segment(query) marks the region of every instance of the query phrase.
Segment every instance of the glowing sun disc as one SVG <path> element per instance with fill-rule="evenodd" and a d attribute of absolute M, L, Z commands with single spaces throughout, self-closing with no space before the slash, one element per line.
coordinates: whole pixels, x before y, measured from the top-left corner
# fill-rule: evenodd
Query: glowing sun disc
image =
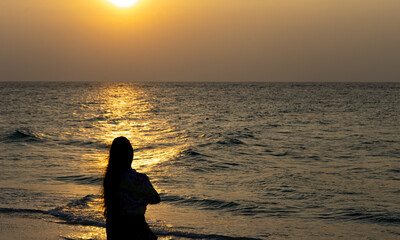
<path fill-rule="evenodd" d="M 127 7 L 131 6 L 139 0 L 107 0 L 110 2 L 119 7 Z"/>

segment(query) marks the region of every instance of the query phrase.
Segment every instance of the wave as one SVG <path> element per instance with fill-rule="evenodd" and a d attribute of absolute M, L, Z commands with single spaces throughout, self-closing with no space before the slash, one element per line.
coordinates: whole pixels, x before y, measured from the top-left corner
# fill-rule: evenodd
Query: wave
<path fill-rule="evenodd" d="M 241 145 L 245 144 L 244 142 L 236 138 L 223 138 L 225 139 L 221 139 L 217 141 L 218 144 L 229 145 Z"/>
<path fill-rule="evenodd" d="M 341 214 L 341 216 L 345 219 L 355 220 L 372 222 L 375 223 L 398 224 L 400 223 L 400 214 L 392 213 L 382 213 L 362 212 L 348 212 L 350 213 Z"/>
<path fill-rule="evenodd" d="M 161 194 L 162 201 L 165 202 L 172 202 L 176 204 L 181 204 L 195 206 L 202 208 L 200 209 L 209 210 L 215 210 L 230 209 L 237 208 L 240 204 L 237 203 L 232 201 L 228 201 L 213 199 L 202 199 L 195 197 L 182 197 L 178 196 Z"/>
<path fill-rule="evenodd" d="M 203 155 L 201 154 L 200 153 L 195 151 L 191 149 L 187 149 L 187 150 L 182 151 L 182 154 L 188 156 L 194 156 Z"/>
<path fill-rule="evenodd" d="M 5 142 L 34 142 L 41 141 L 41 138 L 37 135 L 31 131 L 27 129 L 17 129 L 11 134 L 7 136 L 2 140 Z"/>
<path fill-rule="evenodd" d="M 104 149 L 109 148 L 109 145 L 105 143 L 99 141 L 74 139 L 71 140 L 43 137 L 29 129 L 17 129 L 9 135 L 4 136 L 1 140 L 6 143 L 25 142 L 25 143 L 30 142 L 42 142 L 46 144 L 68 145 L 68 146 L 72 145 L 74 146 L 95 148 Z"/>
<path fill-rule="evenodd" d="M 351 209 L 346 210 L 342 210 L 342 211 L 329 214 L 324 214 L 319 216 L 319 218 L 324 219 L 336 219 L 350 221 L 358 221 L 375 223 L 386 224 L 390 224 L 399 225 L 400 223 L 400 213 L 396 212 L 377 212 L 371 211 L 351 208 Z"/>
<path fill-rule="evenodd" d="M 184 159 L 186 164 L 189 166 L 192 166 L 190 162 L 186 160 L 196 160 L 196 162 L 200 162 L 198 161 L 205 162 L 211 162 L 208 160 L 211 156 L 204 154 L 203 153 L 193 149 L 189 148 L 188 149 L 181 151 L 179 155 L 178 155 L 176 159 Z"/>
<path fill-rule="evenodd" d="M 105 227 L 105 222 L 101 213 L 100 205 L 99 200 L 100 202 L 100 195 L 87 195 L 83 197 L 72 201 L 63 206 L 52 209 L 46 212 L 48 214 L 58 218 L 59 219 L 65 221 L 65 223 L 73 225 L 94 226 L 101 227 Z M 94 208 L 91 206 L 98 206 L 98 208 Z"/>
<path fill-rule="evenodd" d="M 201 151 L 195 150 L 189 147 L 188 149 L 181 151 L 181 153 L 175 157 L 173 161 L 164 162 L 164 164 L 179 166 L 183 166 L 187 167 L 187 170 L 194 172 L 212 172 L 224 170 L 223 171 L 234 169 L 238 169 L 241 164 L 233 162 L 236 159 L 231 159 L 227 160 L 216 157 L 212 155 L 205 154 Z"/>
<path fill-rule="evenodd" d="M 281 156 L 286 156 L 290 153 L 287 151 L 283 152 L 277 153 L 272 153 L 271 155 L 280 157 Z"/>
<path fill-rule="evenodd" d="M 84 147 L 92 147 L 92 146 L 102 149 L 110 148 L 108 144 L 96 141 L 92 141 L 76 140 L 70 140 L 66 141 L 60 140 L 62 141 L 57 141 L 61 144 L 66 145 L 70 145 Z"/>
<path fill-rule="evenodd" d="M 98 177 L 82 175 L 71 175 L 67 176 L 60 176 L 53 178 L 56 180 L 66 182 L 71 182 L 81 184 L 101 184 L 103 180 L 103 177 Z"/>

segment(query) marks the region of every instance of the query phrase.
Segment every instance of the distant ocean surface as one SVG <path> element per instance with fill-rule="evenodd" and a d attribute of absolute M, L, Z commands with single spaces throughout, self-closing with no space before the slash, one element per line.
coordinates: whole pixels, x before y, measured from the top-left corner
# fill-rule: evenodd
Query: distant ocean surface
<path fill-rule="evenodd" d="M 125 136 L 134 144 L 135 154 L 133 168 L 148 175 L 161 196 L 162 204 L 147 207 L 146 216 L 151 227 L 161 239 L 400 239 L 400 83 L 58 83 L 0 82 L 0 215 L 15 215 L 89 228 L 89 234 L 85 236 L 74 235 L 58 236 L 63 239 L 105 239 L 104 221 L 99 197 L 109 145 L 116 136 Z"/>

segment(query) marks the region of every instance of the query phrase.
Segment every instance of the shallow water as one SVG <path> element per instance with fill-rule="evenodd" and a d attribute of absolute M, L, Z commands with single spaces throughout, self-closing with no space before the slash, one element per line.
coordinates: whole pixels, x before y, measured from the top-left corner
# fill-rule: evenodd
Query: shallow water
<path fill-rule="evenodd" d="M 148 207 L 147 218 L 156 233 L 166 239 L 230 239 L 234 238 L 257 239 L 400 239 L 400 120 L 400 83 L 369 84 L 341 83 L 336 84 L 248 83 L 4 83 L 0 85 L 0 184 L 0 214 L 18 214 L 76 225 L 92 226 L 97 231 L 104 228 L 99 195 L 109 145 L 116 136 L 126 136 L 133 143 L 135 150 L 134 168 L 147 174 L 162 196 L 162 204 Z M 90 236 L 60 236 L 66 239 L 104 238 L 104 234 Z"/>

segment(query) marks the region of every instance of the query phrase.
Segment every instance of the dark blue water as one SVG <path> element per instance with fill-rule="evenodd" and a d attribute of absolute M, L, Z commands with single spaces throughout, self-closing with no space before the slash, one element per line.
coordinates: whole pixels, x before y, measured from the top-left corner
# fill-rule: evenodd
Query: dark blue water
<path fill-rule="evenodd" d="M 229 239 L 233 238 L 260 239 L 400 239 L 400 120 L 400 83 L 326 83 L 322 84 L 306 83 L 67 83 L 4 83 L 0 84 L 0 114 L 0 214 L 24 214 L 28 217 L 52 219 L 76 226 L 91 226 L 104 230 L 104 222 L 101 211 L 99 195 L 109 145 L 116 136 L 127 136 L 135 146 L 134 168 L 147 174 L 161 195 L 163 203 L 148 208 L 147 217 L 153 230 L 163 239 Z"/>

